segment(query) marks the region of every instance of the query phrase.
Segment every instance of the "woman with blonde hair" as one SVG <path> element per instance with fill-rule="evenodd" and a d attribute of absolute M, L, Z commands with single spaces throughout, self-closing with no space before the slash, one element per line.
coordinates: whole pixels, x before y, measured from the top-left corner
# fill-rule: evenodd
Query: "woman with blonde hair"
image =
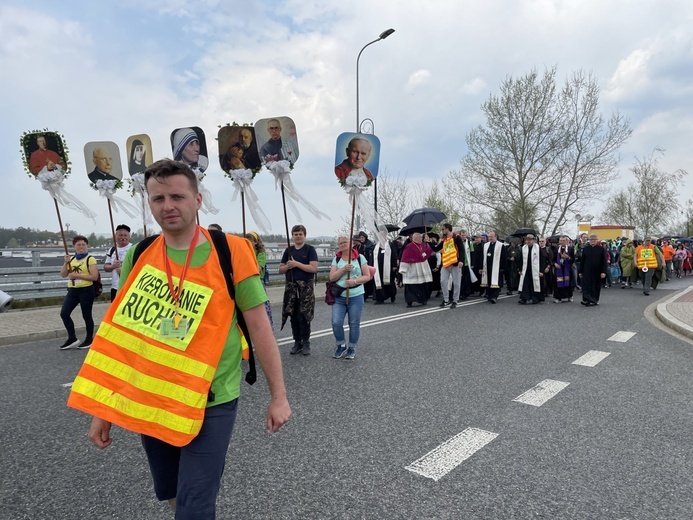
<path fill-rule="evenodd" d="M 335 301 L 332 307 L 332 328 L 336 343 L 336 347 L 333 357 L 338 359 L 343 357 L 348 360 L 353 360 L 360 335 L 360 326 L 361 316 L 364 304 L 364 284 L 371 280 L 370 271 L 365 257 L 352 248 L 352 244 L 348 237 L 342 236 L 337 238 L 338 250 L 330 268 L 329 279 L 343 291 L 339 296 L 335 295 Z M 345 336 L 344 325 L 344 318 L 348 318 L 349 332 L 348 343 Z M 346 298 L 347 294 L 346 289 L 348 289 L 348 303 Z"/>

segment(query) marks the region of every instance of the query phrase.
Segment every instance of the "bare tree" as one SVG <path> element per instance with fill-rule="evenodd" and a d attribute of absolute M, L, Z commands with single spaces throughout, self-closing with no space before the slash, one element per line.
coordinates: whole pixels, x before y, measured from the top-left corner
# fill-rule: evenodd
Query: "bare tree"
<path fill-rule="evenodd" d="M 545 221 L 544 232 L 549 228 L 552 235 L 567 222 L 568 218 L 585 210 L 587 205 L 600 198 L 605 186 L 609 186 L 618 176 L 619 157 L 617 152 L 621 145 L 630 137 L 632 130 L 628 121 L 616 112 L 612 113 L 611 117 L 607 123 L 599 112 L 599 89 L 596 79 L 591 75 L 587 75 L 582 71 L 576 71 L 566 82 L 559 100 L 564 111 L 565 121 L 566 146 L 558 158 L 556 166 L 555 184 L 537 208 Z"/>
<path fill-rule="evenodd" d="M 500 96 L 493 95 L 481 106 L 486 118 L 486 125 L 475 128 L 467 136 L 468 154 L 461 160 L 461 170 L 451 171 L 445 184 L 457 204 L 475 212 L 478 221 L 494 227 L 501 223 L 503 228 L 539 226 L 541 234 L 553 234 L 575 213 L 598 194 L 598 187 L 616 175 L 617 150 L 632 132 L 628 122 L 616 113 L 606 124 L 598 110 L 599 89 L 594 78 L 581 72 L 574 73 L 560 93 L 556 88 L 556 67 L 545 70 L 541 78 L 536 70 L 520 78 L 507 77 L 501 85 Z"/>
<path fill-rule="evenodd" d="M 390 224 L 396 225 L 401 222 L 403 218 L 413 210 L 411 193 L 409 184 L 407 182 L 406 174 L 401 177 L 399 173 L 393 176 L 391 176 L 388 170 L 385 169 L 379 173 L 377 180 L 378 198 L 378 214 L 383 222 Z"/>
<path fill-rule="evenodd" d="M 603 221 L 626 226 L 634 226 L 637 233 L 646 236 L 656 232 L 665 231 L 665 227 L 671 220 L 675 219 L 679 211 L 679 207 L 671 202 L 676 200 L 677 192 L 676 187 L 682 183 L 683 177 L 688 173 L 680 169 L 672 173 L 666 173 L 660 169 L 656 155 L 663 155 L 664 150 L 656 147 L 650 157 L 636 158 L 635 163 L 631 170 L 636 179 L 634 183 L 616 193 L 607 203 L 607 207 L 601 215 Z"/>

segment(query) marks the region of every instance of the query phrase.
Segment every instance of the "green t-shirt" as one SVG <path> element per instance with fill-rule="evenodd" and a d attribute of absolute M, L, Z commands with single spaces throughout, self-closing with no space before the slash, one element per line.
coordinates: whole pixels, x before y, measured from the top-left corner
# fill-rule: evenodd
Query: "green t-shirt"
<path fill-rule="evenodd" d="M 206 403 L 208 407 L 217 405 L 232 401 L 240 395 L 241 369 L 241 336 L 234 313 L 231 325 L 212 384 L 211 389 L 215 396 L 214 401 Z M 241 311 L 245 311 L 265 303 L 267 296 L 259 276 L 255 275 L 247 278 L 234 285 L 235 289 L 236 304 Z M 192 267 L 198 267 L 208 260 L 212 247 L 209 241 L 197 246 L 194 250 L 190 265 Z M 132 246 L 124 258 L 120 276 L 120 286 L 123 286 L 133 266 L 133 258 L 136 247 Z M 172 261 L 182 265 L 186 262 L 187 250 L 178 250 L 167 246 L 167 254 Z"/>

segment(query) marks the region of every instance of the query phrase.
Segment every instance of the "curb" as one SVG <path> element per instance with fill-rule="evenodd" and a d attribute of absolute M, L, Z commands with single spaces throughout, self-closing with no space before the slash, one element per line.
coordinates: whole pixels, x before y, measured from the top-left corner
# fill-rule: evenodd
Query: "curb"
<path fill-rule="evenodd" d="M 0 337 L 0 347 L 5 346 L 17 345 L 30 342 L 54 339 L 64 339 L 67 335 L 65 329 L 61 327 L 61 329 L 27 333 L 18 335 Z M 76 326 L 75 330 L 77 335 L 80 336 L 86 334 L 86 327 L 82 326 Z"/>
<path fill-rule="evenodd" d="M 673 302 L 680 297 L 693 289 L 693 287 L 689 287 L 666 300 L 665 302 L 657 304 L 655 310 L 655 314 L 660 321 L 666 326 L 687 337 L 693 339 L 693 326 L 690 325 L 683 322 L 671 314 L 667 309 L 667 305 Z"/>
<path fill-rule="evenodd" d="M 16 345 L 46 340 L 58 339 L 64 339 L 66 335 L 65 329 L 62 325 L 52 330 L 46 330 L 34 332 L 27 332 L 20 334 L 16 334 L 5 336 L 0 336 L 0 347 Z M 283 298 L 284 286 L 274 286 L 274 290 L 269 291 L 268 297 L 273 308 L 277 310 L 281 316 L 281 308 L 283 304 Z M 29 313 L 33 311 L 42 310 L 55 309 L 55 313 L 59 313 L 60 306 L 54 306 L 50 307 L 31 308 L 14 311 L 12 312 L 24 312 Z M 76 325 L 76 332 L 78 336 L 86 334 L 86 327 L 83 325 Z M 316 303 L 324 301 L 324 295 L 315 294 Z M 95 318 L 95 330 L 100 324 L 101 318 Z M 99 303 L 107 305 L 110 303 L 104 302 Z"/>

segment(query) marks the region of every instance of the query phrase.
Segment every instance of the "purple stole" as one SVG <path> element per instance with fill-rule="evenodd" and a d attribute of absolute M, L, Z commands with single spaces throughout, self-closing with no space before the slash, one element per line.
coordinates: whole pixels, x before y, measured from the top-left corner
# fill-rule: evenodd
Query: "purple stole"
<path fill-rule="evenodd" d="M 571 262 L 570 259 L 563 259 L 561 256 L 561 252 L 564 246 L 559 246 L 557 252 L 557 257 L 556 262 L 561 266 L 555 270 L 556 282 L 556 287 L 561 288 L 570 287 Z M 568 254 L 568 246 L 565 246 L 565 253 Z"/>

